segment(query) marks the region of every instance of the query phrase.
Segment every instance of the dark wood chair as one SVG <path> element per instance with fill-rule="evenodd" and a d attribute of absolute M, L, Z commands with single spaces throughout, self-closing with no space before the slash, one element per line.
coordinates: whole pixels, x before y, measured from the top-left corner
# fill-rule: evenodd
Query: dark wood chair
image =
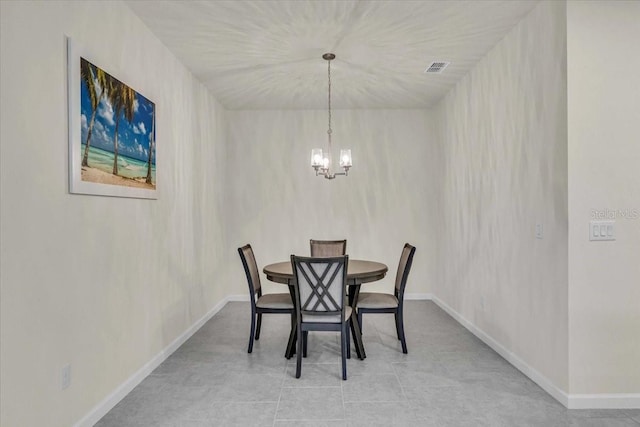
<path fill-rule="evenodd" d="M 306 353 L 306 344 L 303 350 L 303 335 L 307 335 L 309 331 L 339 331 L 341 338 L 342 379 L 347 380 L 346 363 L 349 341 L 349 332 L 352 310 L 348 303 L 346 292 L 347 286 L 347 270 L 348 256 L 330 257 L 303 257 L 291 255 L 291 259 L 294 276 L 294 287 L 297 329 L 297 351 L 296 378 L 300 378 L 303 353 Z"/>
<path fill-rule="evenodd" d="M 394 294 L 378 293 L 360 293 L 357 304 L 357 311 L 358 321 L 362 332 L 363 329 L 362 316 L 365 313 L 393 313 L 395 318 L 397 337 L 401 342 L 403 353 L 408 353 L 407 348 L 404 330 L 403 317 L 403 307 L 404 293 L 408 277 L 416 248 L 410 244 L 406 243 L 403 248 L 400 259 L 396 276 L 395 283 Z"/>
<path fill-rule="evenodd" d="M 310 251 L 311 257 L 329 257 L 345 255 L 346 253 L 346 248 L 347 240 L 318 240 L 310 239 Z"/>
<path fill-rule="evenodd" d="M 262 294 L 259 271 L 251 245 L 248 244 L 238 249 L 238 250 L 248 282 L 251 307 L 251 326 L 250 337 L 248 347 L 248 353 L 252 353 L 254 338 L 259 341 L 262 319 L 262 314 L 269 313 L 288 314 L 293 317 L 295 313 L 290 293 Z"/>

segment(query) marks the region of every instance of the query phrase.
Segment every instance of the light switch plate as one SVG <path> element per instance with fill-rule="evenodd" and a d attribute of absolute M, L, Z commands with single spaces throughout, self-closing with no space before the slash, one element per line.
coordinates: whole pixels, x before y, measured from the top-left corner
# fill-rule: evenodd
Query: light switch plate
<path fill-rule="evenodd" d="M 535 227 L 535 237 L 538 239 L 543 239 L 543 224 L 539 223 L 537 223 Z"/>
<path fill-rule="evenodd" d="M 615 221 L 591 221 L 589 225 L 589 241 L 612 241 L 616 240 L 614 231 L 615 227 Z"/>

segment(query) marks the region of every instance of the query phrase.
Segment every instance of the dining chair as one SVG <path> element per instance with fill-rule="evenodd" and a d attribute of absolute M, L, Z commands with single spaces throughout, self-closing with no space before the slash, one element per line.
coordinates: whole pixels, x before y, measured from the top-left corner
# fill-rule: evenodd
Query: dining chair
<path fill-rule="evenodd" d="M 397 337 L 401 342 L 403 353 L 408 353 L 407 348 L 404 330 L 403 317 L 403 307 L 404 293 L 408 277 L 416 248 L 407 243 L 403 247 L 396 275 L 395 283 L 394 294 L 361 292 L 357 302 L 357 316 L 361 332 L 363 328 L 362 315 L 365 313 L 393 313 L 395 318 Z"/>
<path fill-rule="evenodd" d="M 345 255 L 346 253 L 346 248 L 347 240 L 318 240 L 310 239 L 310 251 L 311 257 L 329 257 Z"/>
<path fill-rule="evenodd" d="M 346 297 L 348 256 L 328 257 L 304 257 L 291 255 L 291 260 L 294 278 L 294 287 L 297 330 L 297 347 L 296 378 L 300 378 L 303 353 L 307 353 L 305 348 L 303 351 L 303 336 L 310 331 L 339 331 L 341 340 L 342 378 L 347 380 L 346 362 L 349 343 L 349 330 L 352 312 Z"/>
<path fill-rule="evenodd" d="M 293 317 L 295 313 L 290 293 L 262 294 L 259 271 L 251 245 L 249 244 L 237 249 L 242 261 L 248 283 L 251 306 L 251 327 L 248 348 L 248 353 L 252 353 L 254 339 L 259 340 L 262 318 L 262 314 L 267 313 L 271 313 L 288 314 Z"/>

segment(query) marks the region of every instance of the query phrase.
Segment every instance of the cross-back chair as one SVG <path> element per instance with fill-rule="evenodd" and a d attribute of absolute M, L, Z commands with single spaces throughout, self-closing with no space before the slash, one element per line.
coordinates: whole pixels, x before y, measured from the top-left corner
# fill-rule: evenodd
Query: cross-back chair
<path fill-rule="evenodd" d="M 310 331 L 340 331 L 341 343 L 342 375 L 343 380 L 347 380 L 346 361 L 349 343 L 349 329 L 352 311 L 346 296 L 348 256 L 328 257 L 304 257 L 291 255 L 291 259 L 294 276 L 294 286 L 297 329 L 297 347 L 296 378 L 300 378 L 303 353 L 306 353 L 306 347 L 303 351 L 303 336 Z"/>

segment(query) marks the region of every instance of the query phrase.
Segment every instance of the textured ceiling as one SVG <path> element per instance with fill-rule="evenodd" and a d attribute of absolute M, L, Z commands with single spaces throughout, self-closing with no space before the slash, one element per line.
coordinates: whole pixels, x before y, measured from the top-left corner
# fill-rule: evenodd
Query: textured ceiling
<path fill-rule="evenodd" d="M 433 106 L 445 94 L 536 5 L 538 1 L 345 1 L 164 1 L 130 0 L 126 3 L 165 45 L 180 59 L 227 109 L 310 109 L 327 108 L 327 62 L 321 58 L 326 51 L 336 53 L 336 59 L 332 63 L 332 105 L 336 108 L 421 108 Z M 440 60 L 452 63 L 442 74 L 424 74 L 430 62 Z"/>

